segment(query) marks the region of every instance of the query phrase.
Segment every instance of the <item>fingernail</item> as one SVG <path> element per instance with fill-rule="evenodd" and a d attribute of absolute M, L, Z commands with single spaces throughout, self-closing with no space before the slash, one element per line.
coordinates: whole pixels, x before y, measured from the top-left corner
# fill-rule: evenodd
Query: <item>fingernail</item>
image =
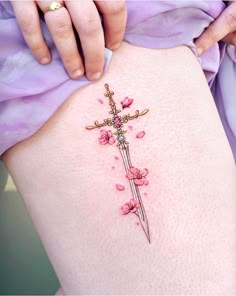
<path fill-rule="evenodd" d="M 99 72 L 89 75 L 89 79 L 91 80 L 95 80 L 99 79 L 102 73 L 100 72 Z"/>
<path fill-rule="evenodd" d="M 80 78 L 83 74 L 84 72 L 80 69 L 79 69 L 75 71 L 71 74 L 71 77 L 74 79 Z"/>
<path fill-rule="evenodd" d="M 45 57 L 41 59 L 40 62 L 42 64 L 48 64 L 50 61 L 51 60 L 47 57 Z"/>
<path fill-rule="evenodd" d="M 120 43 L 117 43 L 110 46 L 111 51 L 112 50 L 115 50 L 119 48 L 120 47 Z"/>
<path fill-rule="evenodd" d="M 200 47 L 198 48 L 197 49 L 197 54 L 198 56 L 202 55 L 202 54 L 204 50 L 204 49 Z"/>

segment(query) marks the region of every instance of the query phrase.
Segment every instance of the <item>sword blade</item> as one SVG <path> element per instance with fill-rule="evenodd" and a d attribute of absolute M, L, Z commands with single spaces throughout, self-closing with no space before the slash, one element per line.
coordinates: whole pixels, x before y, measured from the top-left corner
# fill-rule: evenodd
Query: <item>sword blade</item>
<path fill-rule="evenodd" d="M 139 218 L 140 223 L 144 231 L 149 242 L 150 244 L 150 237 L 148 221 L 144 206 L 142 200 L 138 186 L 135 184 L 133 179 L 129 180 L 130 187 L 133 195 L 133 197 L 136 201 L 140 203 L 140 207 L 138 208 L 136 212 Z M 120 152 L 126 172 L 127 173 L 128 173 L 131 166 L 132 166 L 129 150 L 129 146 L 124 144 L 121 144 L 119 148 Z"/>

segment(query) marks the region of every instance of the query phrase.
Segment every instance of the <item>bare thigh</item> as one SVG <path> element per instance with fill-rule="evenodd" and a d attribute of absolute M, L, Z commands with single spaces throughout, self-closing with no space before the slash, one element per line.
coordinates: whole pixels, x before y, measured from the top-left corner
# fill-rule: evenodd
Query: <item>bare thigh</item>
<path fill-rule="evenodd" d="M 215 105 L 204 76 L 198 63 L 189 49 L 185 47 L 161 50 L 154 50 L 135 47 L 124 43 L 121 48 L 114 53 L 108 72 L 98 81 L 75 92 L 35 135 L 9 149 L 4 156 L 4 160 L 14 179 L 60 281 L 65 294 L 166 294 L 191 293 L 233 295 L 236 291 L 235 274 L 236 270 L 235 249 L 236 245 L 235 220 L 236 174 L 233 158 L 222 127 Z M 103 95 L 105 82 L 109 84 L 118 102 L 126 96 L 134 98 L 133 106 L 125 113 L 148 108 L 150 111 L 144 116 L 128 123 L 133 129 L 128 128 L 127 137 L 130 144 L 130 151 L 134 166 L 148 169 L 149 186 L 140 187 L 149 222 L 151 243 L 149 245 L 135 214 L 122 215 L 119 207 L 132 197 L 124 172 L 122 161 L 114 158 L 120 154 L 115 145 L 100 145 L 98 141 L 99 130 L 88 131 L 84 128 L 96 121 L 109 117 L 109 107 Z M 141 139 L 136 139 L 136 134 L 141 131 L 145 131 L 145 136 Z M 122 184 L 126 188 L 123 192 L 116 189 L 115 184 Z M 98 98 L 103 98 L 104 104 L 99 103 Z"/>

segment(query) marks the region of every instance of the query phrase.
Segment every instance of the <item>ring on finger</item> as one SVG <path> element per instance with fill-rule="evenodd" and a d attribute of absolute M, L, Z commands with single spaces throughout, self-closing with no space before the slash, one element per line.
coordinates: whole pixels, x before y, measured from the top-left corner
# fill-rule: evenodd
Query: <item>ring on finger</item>
<path fill-rule="evenodd" d="M 46 12 L 51 12 L 59 9 L 63 7 L 64 7 L 64 3 L 63 1 L 57 2 L 59 1 L 53 1 L 51 4 L 44 9 L 43 10 L 44 15 Z"/>

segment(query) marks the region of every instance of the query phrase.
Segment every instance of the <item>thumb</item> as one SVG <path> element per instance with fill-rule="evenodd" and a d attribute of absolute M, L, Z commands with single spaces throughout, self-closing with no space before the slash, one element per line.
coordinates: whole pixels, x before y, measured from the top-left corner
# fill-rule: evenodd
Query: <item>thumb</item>
<path fill-rule="evenodd" d="M 229 5 L 215 21 L 211 23 L 207 29 L 199 36 L 195 42 L 195 44 L 197 48 L 198 55 L 202 54 L 220 40 L 230 33 L 236 30 L 236 3 L 232 3 L 234 4 Z"/>

